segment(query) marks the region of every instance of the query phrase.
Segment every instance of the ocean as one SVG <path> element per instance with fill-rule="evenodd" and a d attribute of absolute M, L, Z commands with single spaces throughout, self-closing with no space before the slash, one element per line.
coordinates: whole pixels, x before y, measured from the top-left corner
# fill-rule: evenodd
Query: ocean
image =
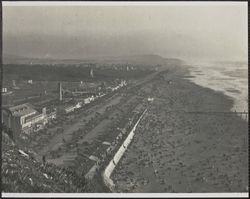
<path fill-rule="evenodd" d="M 244 112 L 244 111 L 248 112 L 248 62 L 212 62 L 210 63 L 194 63 L 190 64 L 190 74 L 192 77 L 188 79 L 198 85 L 222 92 L 227 96 L 233 99 L 234 103 L 233 107 L 232 107 L 231 111 Z"/>

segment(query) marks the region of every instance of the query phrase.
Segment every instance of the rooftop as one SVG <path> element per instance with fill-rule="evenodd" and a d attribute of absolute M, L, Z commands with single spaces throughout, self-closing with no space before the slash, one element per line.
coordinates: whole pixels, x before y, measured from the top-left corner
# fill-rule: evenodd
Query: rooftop
<path fill-rule="evenodd" d="M 26 117 L 25 118 L 25 122 L 28 122 L 39 117 L 43 116 L 43 114 L 37 112 L 34 114 L 30 115 Z"/>
<path fill-rule="evenodd" d="M 34 113 L 38 113 L 37 112 L 33 107 L 31 104 L 27 103 L 19 105 L 12 107 L 9 108 L 9 109 L 13 116 L 20 116 L 27 115 L 32 113 L 36 114 Z"/>

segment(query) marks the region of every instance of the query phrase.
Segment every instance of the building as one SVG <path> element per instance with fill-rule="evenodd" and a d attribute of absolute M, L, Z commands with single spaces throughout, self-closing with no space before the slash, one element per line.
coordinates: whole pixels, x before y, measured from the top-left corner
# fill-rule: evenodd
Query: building
<path fill-rule="evenodd" d="M 7 88 L 2 88 L 2 93 L 7 93 Z"/>
<path fill-rule="evenodd" d="M 20 134 L 23 133 L 30 133 L 38 130 L 44 127 L 44 126 L 47 122 L 46 113 L 46 109 L 43 109 L 42 112 L 38 112 L 31 104 L 27 103 L 26 103 L 24 104 L 23 104 L 8 108 L 3 108 L 2 113 L 2 122 L 9 128 L 13 131 L 14 135 Z"/>
<path fill-rule="evenodd" d="M 84 104 L 88 104 L 95 100 L 95 97 L 93 96 L 89 97 L 84 99 Z"/>
<path fill-rule="evenodd" d="M 73 112 L 77 109 L 81 108 L 82 107 L 82 103 L 81 102 L 77 102 L 77 103 L 66 104 L 58 107 L 57 111 L 59 115 L 66 114 Z"/>
<path fill-rule="evenodd" d="M 154 100 L 154 98 L 148 97 L 148 102 L 153 102 Z"/>
<path fill-rule="evenodd" d="M 107 87 L 107 90 L 110 91 L 110 90 L 113 91 L 117 90 L 127 85 L 127 82 L 125 80 L 121 80 L 121 81 L 117 86 L 111 87 Z"/>
<path fill-rule="evenodd" d="M 66 106 L 64 109 L 64 110 L 66 114 L 74 111 L 75 110 L 75 106 L 73 105 L 68 105 L 70 106 Z"/>
<path fill-rule="evenodd" d="M 8 91 L 6 87 L 4 88 L 2 88 L 2 96 L 6 96 L 9 95 L 13 93 L 12 91 Z M 7 98 L 8 102 L 10 102 L 9 98 L 8 100 Z"/>
<path fill-rule="evenodd" d="M 57 114 L 56 113 L 56 109 L 54 110 L 52 110 L 46 114 L 47 116 L 48 121 L 50 121 L 54 119 L 56 119 Z"/>
<path fill-rule="evenodd" d="M 20 89 L 16 84 L 16 80 L 12 80 L 12 88 L 16 90 Z"/>
<path fill-rule="evenodd" d="M 80 96 L 88 96 L 86 97 L 91 96 L 96 94 L 96 92 L 93 92 L 85 91 L 78 90 L 70 92 L 73 94 L 71 95 L 75 97 Z"/>
<path fill-rule="evenodd" d="M 43 106 L 37 107 L 37 110 L 44 113 L 46 116 L 46 118 L 45 118 L 47 121 L 48 122 L 54 119 L 56 119 L 56 108 L 54 106 L 46 105 L 48 106 Z"/>
<path fill-rule="evenodd" d="M 82 103 L 81 102 L 77 102 L 75 106 L 75 109 L 78 109 L 82 107 Z"/>

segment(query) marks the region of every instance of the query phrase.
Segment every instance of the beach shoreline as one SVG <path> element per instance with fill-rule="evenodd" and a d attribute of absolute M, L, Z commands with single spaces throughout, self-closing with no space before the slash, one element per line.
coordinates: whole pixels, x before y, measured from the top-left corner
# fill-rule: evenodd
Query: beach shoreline
<path fill-rule="evenodd" d="M 117 166 L 112 177 L 117 185 L 116 192 L 223 192 L 244 192 L 248 190 L 248 152 L 247 148 L 248 144 L 248 123 L 238 116 L 231 114 L 206 114 L 206 112 L 230 112 L 234 102 L 231 98 L 220 92 L 200 86 L 183 77 L 191 74 L 190 71 L 182 66 L 169 69 L 167 74 L 162 73 L 162 77 L 147 84 L 151 87 L 148 92 L 156 98 L 148 112 L 139 125 L 133 141 Z M 187 113 L 198 111 L 204 112 L 204 114 L 189 114 Z"/>
<path fill-rule="evenodd" d="M 236 111 L 241 112 L 248 111 L 248 76 L 247 78 L 248 70 L 248 64 L 243 62 L 239 65 L 233 62 L 228 63 L 223 65 L 223 63 L 211 63 L 207 65 L 205 63 L 197 64 L 193 64 L 189 67 L 190 75 L 187 79 L 196 84 L 206 88 L 210 88 L 213 90 L 221 92 L 232 99 L 234 103 L 231 109 L 232 112 Z"/>

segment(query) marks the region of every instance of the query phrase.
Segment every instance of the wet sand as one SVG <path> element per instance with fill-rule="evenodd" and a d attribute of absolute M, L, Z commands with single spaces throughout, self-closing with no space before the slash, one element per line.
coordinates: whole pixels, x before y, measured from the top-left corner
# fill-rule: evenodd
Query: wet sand
<path fill-rule="evenodd" d="M 220 93 L 210 89 L 201 87 L 182 77 L 189 74 L 186 70 L 180 68 L 176 68 L 163 75 L 159 78 L 147 86 L 151 89 L 143 91 L 155 98 L 154 102 L 150 106 L 147 113 L 139 124 L 132 142 L 111 177 L 115 184 L 117 192 L 220 192 L 248 192 L 248 123 L 236 115 L 210 114 L 189 114 L 188 111 L 202 111 L 229 112 L 233 104 L 233 100 Z"/>

